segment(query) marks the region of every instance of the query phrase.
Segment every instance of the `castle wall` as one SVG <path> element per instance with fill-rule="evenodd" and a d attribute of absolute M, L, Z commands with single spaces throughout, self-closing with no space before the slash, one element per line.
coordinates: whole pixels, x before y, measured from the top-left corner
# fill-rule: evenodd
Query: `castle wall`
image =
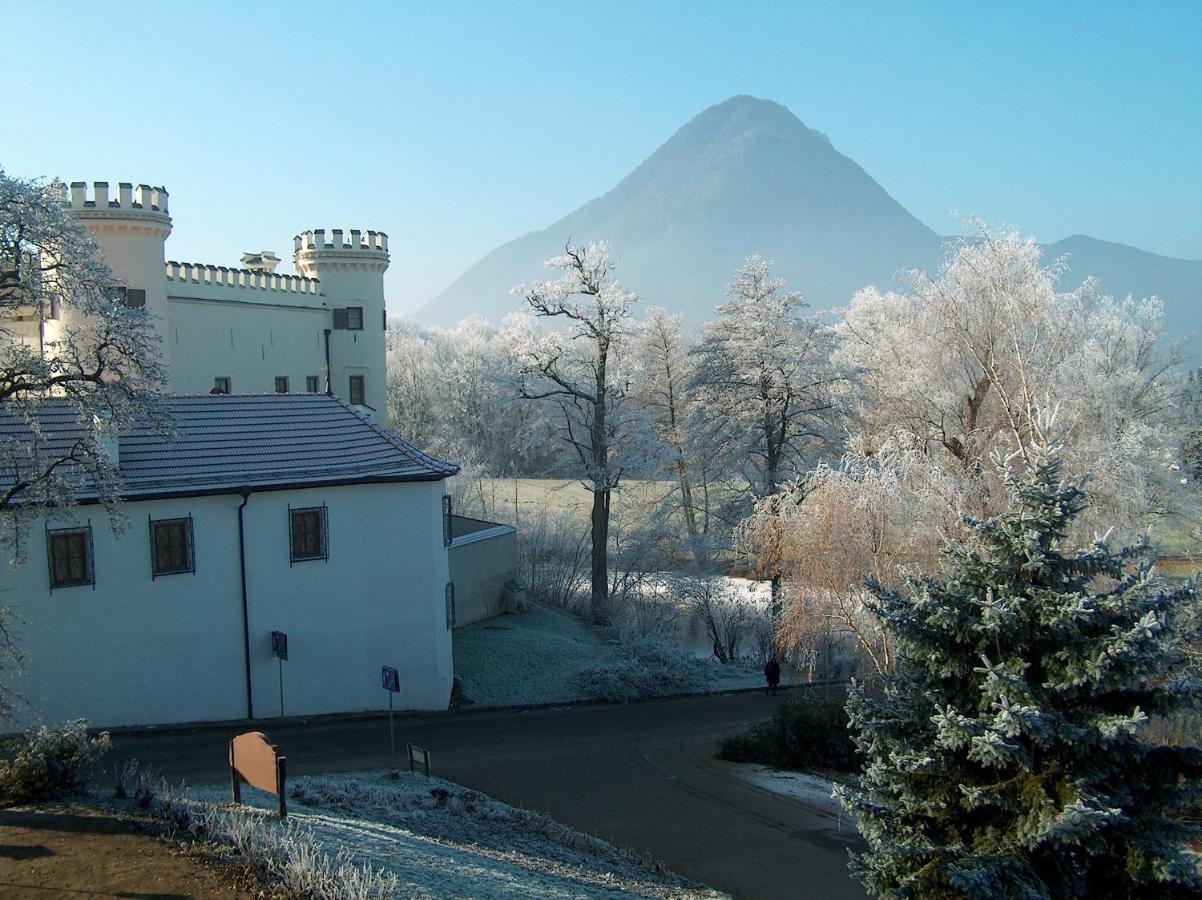
<path fill-rule="evenodd" d="M 294 275 L 164 260 L 164 242 L 172 230 L 165 189 L 124 183 L 111 191 L 107 182 L 74 182 L 64 200 L 99 242 L 119 283 L 145 292 L 146 307 L 158 329 L 172 393 L 205 393 L 214 388 L 216 378 L 228 378 L 234 393 L 274 392 L 277 377 L 287 377 L 290 392 L 305 391 L 308 378 L 317 377 L 317 388 L 351 402 L 353 381 L 363 385 L 362 403 L 382 414 L 386 407 L 386 370 L 384 274 L 389 264 L 387 236 L 383 232 L 335 229 L 306 231 L 294 238 Z M 53 340 L 55 330 L 67 322 L 48 322 L 47 338 Z M 347 309 L 359 311 L 347 328 Z"/>

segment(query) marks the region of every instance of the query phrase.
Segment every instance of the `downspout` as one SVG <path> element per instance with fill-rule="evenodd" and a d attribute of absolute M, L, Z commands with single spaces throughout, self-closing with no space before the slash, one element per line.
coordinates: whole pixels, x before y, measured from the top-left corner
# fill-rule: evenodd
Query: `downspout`
<path fill-rule="evenodd" d="M 323 330 L 324 336 L 325 363 L 326 375 L 326 389 L 325 393 L 330 396 L 333 396 L 332 385 L 332 374 L 330 356 L 330 337 L 333 329 L 327 328 Z"/>
<path fill-rule="evenodd" d="M 243 512 L 248 502 L 252 492 L 250 488 L 243 486 L 240 491 L 243 500 L 238 508 L 238 523 L 242 608 L 242 622 L 243 626 L 245 679 L 246 687 L 247 719 L 253 719 L 253 701 L 251 675 L 251 661 L 248 600 L 244 535 L 244 521 Z"/>

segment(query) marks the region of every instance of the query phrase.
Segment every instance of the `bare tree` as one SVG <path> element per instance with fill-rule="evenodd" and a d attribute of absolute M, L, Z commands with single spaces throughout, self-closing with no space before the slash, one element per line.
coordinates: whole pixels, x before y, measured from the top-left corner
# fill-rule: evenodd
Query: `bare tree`
<path fill-rule="evenodd" d="M 625 388 L 615 377 L 619 354 L 632 328 L 631 306 L 638 300 L 613 278 L 613 266 L 605 243 L 581 247 L 567 244 L 564 254 L 547 261 L 546 267 L 563 271 L 560 278 L 513 289 L 524 296 L 536 317 L 566 321 L 566 330 L 533 335 L 521 352 L 521 398 L 554 402 L 561 413 L 562 436 L 576 457 L 583 483 L 592 492 L 591 527 L 591 613 L 596 619 L 605 619 L 609 587 L 607 563 L 611 493 L 618 487 L 623 473 L 616 454 L 625 426 L 616 408 L 625 395 Z"/>
<path fill-rule="evenodd" d="M 43 183 L 10 177 L 0 170 L 0 414 L 11 420 L 10 437 L 0 439 L 0 510 L 11 525 L 48 507 L 66 508 L 85 494 L 115 510 L 120 491 L 119 471 L 102 444 L 125 427 L 163 419 L 159 396 L 166 377 L 159 358 L 159 338 L 145 309 L 126 307 L 99 247 L 64 204 L 62 183 Z M 67 404 L 84 427 L 70 444 L 46 441 L 38 414 L 48 397 Z"/>

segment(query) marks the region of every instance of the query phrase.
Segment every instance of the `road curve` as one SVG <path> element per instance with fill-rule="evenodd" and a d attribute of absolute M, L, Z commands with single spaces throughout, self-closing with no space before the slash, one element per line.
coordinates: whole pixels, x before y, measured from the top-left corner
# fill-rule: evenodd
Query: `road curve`
<path fill-rule="evenodd" d="M 847 873 L 847 848 L 856 837 L 847 822 L 826 810 L 766 793 L 733 777 L 732 765 L 713 758 L 722 735 L 766 718 L 785 697 L 769 698 L 757 693 L 740 693 L 613 706 L 603 705 L 517 711 L 476 712 L 397 717 L 397 745 L 412 742 L 431 750 L 434 772 L 514 805 L 544 812 L 557 820 L 663 862 L 669 869 L 742 898 L 834 898 L 866 896 Z M 374 769 L 401 764 L 389 758 L 387 718 L 285 723 L 255 722 L 287 755 L 290 775 Z M 171 780 L 222 782 L 227 779 L 226 745 L 235 728 L 130 733 L 114 736 L 114 760 L 133 757 L 149 764 Z"/>

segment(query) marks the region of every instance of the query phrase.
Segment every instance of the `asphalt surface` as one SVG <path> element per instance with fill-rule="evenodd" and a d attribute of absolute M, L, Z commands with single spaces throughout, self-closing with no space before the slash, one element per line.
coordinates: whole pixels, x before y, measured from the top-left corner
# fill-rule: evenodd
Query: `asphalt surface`
<path fill-rule="evenodd" d="M 723 735 L 767 718 L 787 694 L 771 699 L 758 692 L 677 699 L 618 706 L 588 706 L 520 711 L 456 712 L 432 716 L 397 716 L 397 758 L 389 757 L 388 718 L 256 724 L 287 755 L 289 776 L 401 766 L 407 741 L 431 750 L 433 773 L 484 792 L 507 803 L 543 812 L 562 822 L 663 862 L 669 869 L 739 897 L 822 898 L 865 897 L 862 888 L 847 874 L 847 849 L 856 839 L 852 825 L 829 809 L 775 796 L 737 780 L 732 765 L 713 758 Z M 173 781 L 183 779 L 191 784 L 228 781 L 227 745 L 238 726 L 185 731 L 131 733 L 114 736 L 114 760 L 135 757 Z"/>

